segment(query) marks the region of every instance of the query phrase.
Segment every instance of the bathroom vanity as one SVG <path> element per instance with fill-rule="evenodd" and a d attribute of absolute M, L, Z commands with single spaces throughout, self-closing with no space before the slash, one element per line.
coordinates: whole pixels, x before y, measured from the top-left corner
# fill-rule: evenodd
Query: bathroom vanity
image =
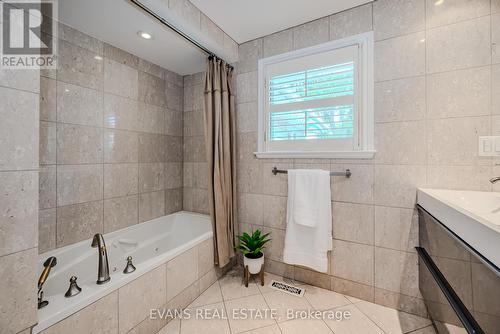
<path fill-rule="evenodd" d="M 430 316 L 435 322 L 437 330 L 441 333 L 449 333 L 442 323 L 463 327 L 463 333 L 500 333 L 500 193 L 427 189 L 418 189 L 419 230 L 420 246 L 416 248 L 419 255 L 419 286 Z"/>

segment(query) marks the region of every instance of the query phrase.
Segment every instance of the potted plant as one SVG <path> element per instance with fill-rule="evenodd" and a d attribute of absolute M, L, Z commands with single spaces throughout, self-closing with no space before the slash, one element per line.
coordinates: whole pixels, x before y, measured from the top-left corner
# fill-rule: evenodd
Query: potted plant
<path fill-rule="evenodd" d="M 248 233 L 244 233 L 238 237 L 239 241 L 239 245 L 235 248 L 238 250 L 244 255 L 244 266 L 249 268 L 249 274 L 258 274 L 261 270 L 261 268 L 264 263 L 264 254 L 265 244 L 270 241 L 269 234 L 271 233 L 263 234 L 260 230 L 256 229 L 250 236 Z"/>

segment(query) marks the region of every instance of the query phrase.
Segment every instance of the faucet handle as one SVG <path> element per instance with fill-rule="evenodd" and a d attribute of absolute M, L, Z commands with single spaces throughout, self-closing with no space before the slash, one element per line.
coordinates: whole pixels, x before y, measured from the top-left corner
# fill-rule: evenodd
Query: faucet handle
<path fill-rule="evenodd" d="M 127 262 L 126 266 L 123 271 L 124 274 L 129 274 L 135 271 L 136 269 L 132 262 L 132 257 L 130 256 L 127 257 Z"/>
<path fill-rule="evenodd" d="M 75 296 L 80 293 L 82 289 L 79 287 L 76 281 L 77 281 L 77 277 L 76 276 L 72 276 L 70 279 L 70 285 L 66 293 L 65 292 L 65 297 L 67 298 Z"/>

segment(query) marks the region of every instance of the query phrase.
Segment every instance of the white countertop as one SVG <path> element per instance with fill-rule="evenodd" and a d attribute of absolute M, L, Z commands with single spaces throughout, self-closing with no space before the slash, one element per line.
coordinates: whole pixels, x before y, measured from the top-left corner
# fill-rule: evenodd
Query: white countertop
<path fill-rule="evenodd" d="M 417 202 L 421 206 L 488 260 L 500 268 L 500 193 L 494 192 L 467 191 L 455 190 L 428 189 L 418 189 L 418 198 Z"/>

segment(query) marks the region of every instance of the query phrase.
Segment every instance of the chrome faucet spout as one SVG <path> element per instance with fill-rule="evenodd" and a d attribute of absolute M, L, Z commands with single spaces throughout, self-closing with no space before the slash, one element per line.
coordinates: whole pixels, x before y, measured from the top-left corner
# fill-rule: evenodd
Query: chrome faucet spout
<path fill-rule="evenodd" d="M 495 177 L 491 179 L 490 178 L 490 182 L 493 184 L 494 184 L 500 181 L 500 177 Z"/>
<path fill-rule="evenodd" d="M 100 285 L 106 283 L 110 280 L 109 269 L 109 265 L 108 260 L 107 251 L 103 236 L 100 234 L 95 234 L 92 242 L 91 246 L 98 249 L 99 262 L 98 265 L 98 277 L 96 283 Z"/>

